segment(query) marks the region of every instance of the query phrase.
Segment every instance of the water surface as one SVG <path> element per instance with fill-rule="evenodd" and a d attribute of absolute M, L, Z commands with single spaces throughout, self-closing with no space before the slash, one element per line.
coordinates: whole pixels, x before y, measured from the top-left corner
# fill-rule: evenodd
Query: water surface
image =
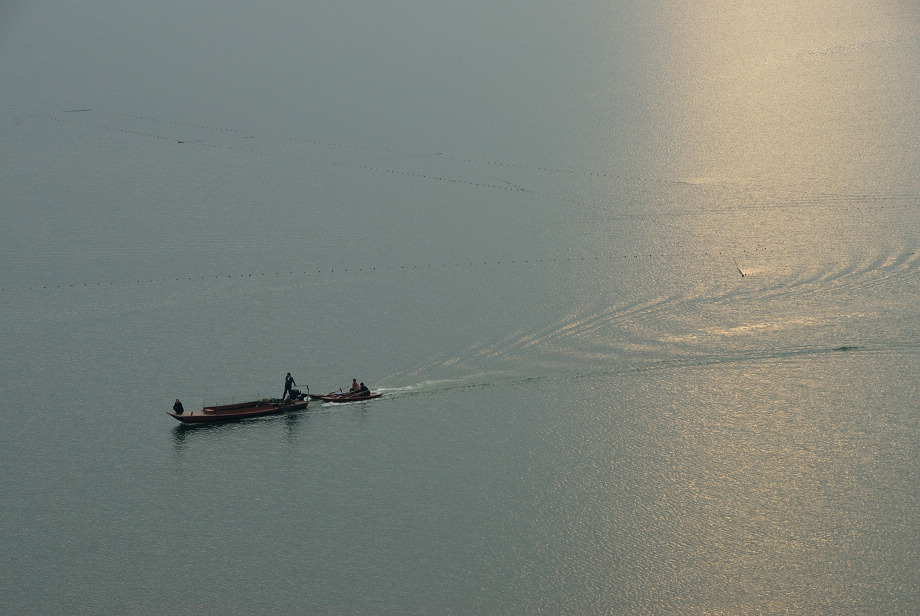
<path fill-rule="evenodd" d="M 104 5 L 8 8 L 1 62 L 0 338 L 3 344 L 0 427 L 0 611 L 24 614 L 520 613 L 703 614 L 902 614 L 920 603 L 918 359 L 920 41 L 917 8 L 909 3 L 847 5 L 829 0 L 805 7 L 788 3 L 419 7 L 410 3 L 225 9 L 208 3 L 115 8 Z M 280 395 L 286 371 L 317 394 L 360 380 L 386 395 L 380 400 L 223 425 L 187 428 L 165 415 L 177 396 L 188 407 Z"/>

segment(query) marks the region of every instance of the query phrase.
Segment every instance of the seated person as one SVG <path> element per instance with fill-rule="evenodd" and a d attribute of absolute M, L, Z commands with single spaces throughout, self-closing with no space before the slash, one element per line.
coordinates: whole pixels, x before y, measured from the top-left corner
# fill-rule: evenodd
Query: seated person
<path fill-rule="evenodd" d="M 364 396 L 368 396 L 372 394 L 371 393 L 370 390 L 366 387 L 364 383 L 362 382 L 359 387 L 358 391 L 358 395 Z"/>

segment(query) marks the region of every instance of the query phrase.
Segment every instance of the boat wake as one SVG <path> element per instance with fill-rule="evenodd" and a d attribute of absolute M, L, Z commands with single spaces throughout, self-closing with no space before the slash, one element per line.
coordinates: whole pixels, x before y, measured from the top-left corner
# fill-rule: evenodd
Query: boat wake
<path fill-rule="evenodd" d="M 466 389 L 476 389 L 500 386 L 529 380 L 531 376 L 524 376 L 518 372 L 496 370 L 478 372 L 462 376 L 451 378 L 430 379 L 407 385 L 390 387 L 378 387 L 373 390 L 382 393 L 385 398 L 398 398 L 422 395 L 432 395 Z M 395 374 L 386 378 L 396 378 Z"/>
<path fill-rule="evenodd" d="M 578 302 L 560 302 L 557 314 L 522 315 L 533 319 L 505 323 L 508 329 L 497 327 L 461 348 L 432 358 L 418 368 L 389 375 L 382 381 L 396 383 L 412 379 L 414 384 L 380 390 L 391 396 L 408 396 L 475 387 L 491 387 L 537 379 L 566 379 L 600 375 L 620 375 L 640 371 L 822 357 L 837 351 L 900 352 L 920 346 L 920 338 L 891 336 L 891 319 L 908 320 L 912 313 L 904 313 L 904 293 L 914 288 L 920 269 L 920 247 L 910 241 L 886 247 L 833 254 L 838 259 L 812 263 L 795 251 L 751 255 L 747 268 L 758 273 L 741 281 L 736 277 L 710 275 L 702 264 L 687 262 L 687 267 L 697 266 L 695 284 L 671 285 L 628 293 L 598 285 L 579 286 Z M 784 257 L 796 262 L 785 267 Z"/>

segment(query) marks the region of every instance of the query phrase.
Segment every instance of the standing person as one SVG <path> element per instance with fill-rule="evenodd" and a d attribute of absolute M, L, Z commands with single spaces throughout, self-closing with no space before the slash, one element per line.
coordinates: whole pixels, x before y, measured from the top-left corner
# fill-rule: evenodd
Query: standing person
<path fill-rule="evenodd" d="M 184 408 L 182 404 L 179 399 L 176 399 L 173 407 L 173 411 L 177 414 L 180 415 L 184 413 Z"/>
<path fill-rule="evenodd" d="M 282 396 L 283 401 L 291 392 L 293 388 L 296 384 L 290 372 L 288 372 L 285 379 L 285 383 L 284 392 Z"/>

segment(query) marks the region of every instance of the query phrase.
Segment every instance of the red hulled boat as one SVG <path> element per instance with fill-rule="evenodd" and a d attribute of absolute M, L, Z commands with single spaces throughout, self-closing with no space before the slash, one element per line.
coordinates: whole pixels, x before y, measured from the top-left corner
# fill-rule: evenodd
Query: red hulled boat
<path fill-rule="evenodd" d="M 375 399 L 381 397 L 383 393 L 357 394 L 349 392 L 344 392 L 342 393 L 332 393 L 324 395 L 311 395 L 310 398 L 327 402 L 342 403 L 363 401 Z"/>
<path fill-rule="evenodd" d="M 283 413 L 306 408 L 310 400 L 310 396 L 306 396 L 302 399 L 295 398 L 283 401 L 275 399 L 266 399 L 219 406 L 206 406 L 199 410 L 187 411 L 180 414 L 174 411 L 169 411 L 168 414 L 183 423 L 205 423 L 243 419 Z"/>

